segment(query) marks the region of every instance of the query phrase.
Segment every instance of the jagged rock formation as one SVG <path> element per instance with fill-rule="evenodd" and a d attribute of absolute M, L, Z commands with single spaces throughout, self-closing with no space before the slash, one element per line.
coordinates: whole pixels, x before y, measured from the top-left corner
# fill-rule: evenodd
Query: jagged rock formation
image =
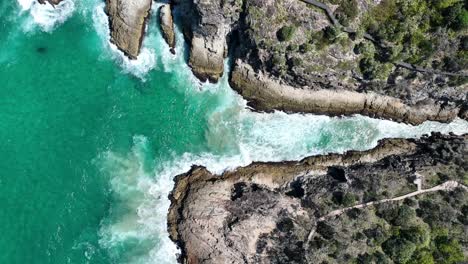
<path fill-rule="evenodd" d="M 341 216 L 335 216 L 326 221 L 318 219 L 331 211 L 348 206 L 379 199 L 395 197 L 418 190 L 413 182 L 417 175 L 424 175 L 423 185 L 426 189 L 448 179 L 466 184 L 468 177 L 466 156 L 468 152 L 468 135 L 462 136 L 434 134 L 420 139 L 389 139 L 380 141 L 377 147 L 368 151 L 308 157 L 300 161 L 269 163 L 257 163 L 215 176 L 202 167 L 193 167 L 190 171 L 175 178 L 175 186 L 170 196 L 171 206 L 168 215 L 168 227 L 171 239 L 181 248 L 180 263 L 294 263 L 351 262 L 376 251 L 383 254 L 383 258 L 392 259 L 399 257 L 393 253 L 391 246 L 395 237 L 389 233 L 380 238 L 377 246 L 363 239 L 348 237 L 376 225 L 398 225 L 403 224 L 365 215 L 370 213 L 375 215 L 371 209 L 354 209 Z M 464 205 L 468 200 L 464 198 L 453 204 L 455 213 Z M 438 220 L 421 215 L 411 223 Z M 459 228 L 463 228 L 463 221 L 455 217 L 450 221 Z M 463 252 L 467 252 L 468 240 L 464 240 L 459 238 Z M 386 205 L 379 209 L 378 215 L 384 215 Z M 349 222 L 334 223 L 342 218 Z M 335 221 L 331 228 L 327 221 Z M 424 208 L 424 203 L 419 203 L 419 208 Z M 369 239 L 375 239 L 375 235 L 369 235 Z M 355 216 L 359 220 L 348 220 Z"/>
<path fill-rule="evenodd" d="M 160 7 L 159 11 L 159 15 L 160 25 L 163 37 L 168 44 L 172 53 L 175 54 L 175 39 L 174 24 L 172 15 L 171 6 L 170 4 L 165 4 Z"/>
<path fill-rule="evenodd" d="M 227 38 L 230 33 L 234 23 L 238 22 L 241 8 L 241 1 L 230 0 L 226 1 L 212 0 L 197 1 L 187 0 L 176 0 L 175 3 L 182 17 L 182 25 L 185 37 L 190 46 L 190 53 L 189 64 L 193 72 L 200 80 L 204 81 L 208 80 L 215 83 L 222 75 L 224 70 L 224 59 L 227 55 Z"/>
<path fill-rule="evenodd" d="M 106 0 L 106 12 L 109 18 L 110 33 L 111 37 L 111 42 L 115 44 L 122 52 L 131 59 L 136 59 L 139 54 L 145 33 L 146 22 L 149 17 L 152 3 L 152 0 Z"/>

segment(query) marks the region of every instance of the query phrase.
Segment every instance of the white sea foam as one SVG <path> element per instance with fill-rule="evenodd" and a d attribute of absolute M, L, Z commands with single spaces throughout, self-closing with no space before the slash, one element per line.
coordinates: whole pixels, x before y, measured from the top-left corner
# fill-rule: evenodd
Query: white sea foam
<path fill-rule="evenodd" d="M 344 118 L 276 112 L 269 114 L 255 113 L 245 109 L 245 102 L 227 86 L 227 79 L 223 78 L 218 85 L 204 85 L 203 90 L 191 85 L 192 96 L 199 94 L 220 97 L 220 104 L 207 114 L 208 125 L 205 134 L 206 144 L 210 151 L 201 154 L 187 153 L 164 160 L 155 159 L 151 154 L 151 144 L 145 137 L 139 136 L 134 137 L 134 146 L 128 155 L 120 156 L 112 152 L 106 152 L 104 161 L 108 162 L 107 170 L 111 175 L 112 190 L 120 203 L 114 203 L 115 208 L 111 211 L 119 212 L 103 225 L 101 244 L 108 248 L 117 248 L 128 241 L 136 239 L 147 246 L 147 252 L 130 253 L 132 257 L 117 256 L 129 263 L 175 263 L 176 247 L 168 238 L 166 227 L 167 213 L 170 204 L 167 197 L 173 186 L 173 177 L 189 170 L 192 165 L 201 165 L 218 174 L 224 171 L 247 165 L 254 161 L 268 161 L 297 160 L 309 155 L 333 152 L 341 152 L 351 149 L 368 149 L 374 147 L 379 139 L 386 137 L 414 137 L 433 131 L 464 133 L 468 132 L 467 121 L 457 120 L 450 124 L 427 122 L 419 126 L 413 126 L 359 116 Z M 151 165 L 154 170 L 144 170 Z"/>
<path fill-rule="evenodd" d="M 42 31 L 50 32 L 54 30 L 57 26 L 63 23 L 70 17 L 71 17 L 75 9 L 75 5 L 74 0 L 65 0 L 53 7 L 50 3 L 44 4 L 40 4 L 35 0 L 17 0 L 22 10 L 21 11 L 22 13 L 29 12 L 31 18 L 27 20 L 23 26 L 26 31 L 32 31 L 36 26 L 40 27 Z"/>
<path fill-rule="evenodd" d="M 111 176 L 112 189 L 118 203 L 114 203 L 112 220 L 103 225 L 101 244 L 108 248 L 117 248 L 128 241 L 138 240 L 140 245 L 148 245 L 147 252 L 142 254 L 141 249 L 135 255 L 130 248 L 131 257 L 118 255 L 118 258 L 130 263 L 175 263 L 176 247 L 168 238 L 166 227 L 167 213 L 170 204 L 167 197 L 173 186 L 173 177 L 189 170 L 192 165 L 201 165 L 218 174 L 236 167 L 247 165 L 254 161 L 274 161 L 300 159 L 308 155 L 334 151 L 344 151 L 350 149 L 367 149 L 373 147 L 380 138 L 389 136 L 410 137 L 426 132 L 427 124 L 415 127 L 391 123 L 380 125 L 380 121 L 361 116 L 345 119 L 306 115 L 289 115 L 279 112 L 268 115 L 241 111 L 235 118 L 240 127 L 234 127 L 235 135 L 229 143 L 235 150 L 231 152 L 222 150 L 219 154 L 208 153 L 196 154 L 188 153 L 165 160 L 155 160 L 154 170 L 145 170 L 148 160 L 152 160 L 150 148 L 151 144 L 145 137 L 139 136 L 134 137 L 134 146 L 128 155 L 121 156 L 110 151 L 103 155 L 106 170 Z M 455 125 L 460 132 L 467 132 L 467 122 L 457 120 Z M 209 136 L 221 138 L 226 137 L 225 131 L 221 129 Z M 431 124 L 431 129 L 446 131 L 446 126 Z M 329 141 L 322 145 L 319 142 L 323 136 L 330 136 Z M 399 132 L 388 133 L 388 129 L 394 129 Z M 348 130 L 359 131 L 361 133 L 352 133 Z"/>

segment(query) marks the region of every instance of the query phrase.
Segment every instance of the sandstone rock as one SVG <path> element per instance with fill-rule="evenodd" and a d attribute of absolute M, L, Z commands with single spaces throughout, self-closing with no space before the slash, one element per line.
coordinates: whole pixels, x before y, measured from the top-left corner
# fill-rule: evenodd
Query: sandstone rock
<path fill-rule="evenodd" d="M 426 184 L 439 180 L 437 175 L 443 175 L 444 179 L 463 181 L 466 174 L 467 162 L 463 157 L 468 153 L 468 135 L 462 136 L 434 134 L 420 139 L 389 139 L 381 141 L 376 148 L 364 152 L 352 151 L 340 155 L 336 154 L 309 157 L 299 161 L 268 163 L 257 163 L 218 175 L 214 175 L 202 167 L 193 167 L 190 171 L 175 178 L 175 187 L 170 195 L 171 205 L 168 215 L 168 226 L 170 237 L 181 249 L 182 254 L 178 260 L 182 263 L 322 263 L 323 257 L 328 258 L 328 253 L 308 250 L 314 241 L 310 241 L 318 221 L 322 221 L 320 217 L 341 207 L 334 202 L 337 194 L 345 192 L 354 196 L 357 204 L 367 201 L 370 193 L 382 198 L 398 196 L 416 189 L 412 184 L 415 174 L 424 175 Z M 366 252 L 366 240 L 347 239 L 343 240 L 338 234 L 328 241 L 322 239 L 319 243 L 323 245 L 332 244 L 337 240 L 350 255 L 342 254 L 346 259 L 334 261 L 345 262 Z M 316 229 L 321 234 L 324 230 Z M 360 221 L 367 221 L 365 217 Z"/>
<path fill-rule="evenodd" d="M 224 59 L 227 55 L 227 39 L 231 31 L 233 24 L 237 22 L 240 14 L 241 1 L 227 0 L 229 1 L 215 0 L 194 1 L 190 0 L 177 0 L 175 3 L 182 18 L 182 28 L 186 39 L 190 46 L 189 64 L 196 77 L 203 81 L 208 80 L 215 83 L 222 75 L 224 71 Z"/>
<path fill-rule="evenodd" d="M 109 16 L 109 20 L 111 40 L 122 52 L 131 59 L 136 59 L 139 54 L 145 32 L 146 22 L 149 16 L 152 3 L 152 0 L 106 0 L 106 12 Z"/>
<path fill-rule="evenodd" d="M 165 40 L 168 44 L 172 53 L 175 54 L 175 36 L 173 20 L 170 4 L 165 4 L 160 7 L 159 12 L 160 12 L 159 16 L 161 29 L 163 36 Z"/>
<path fill-rule="evenodd" d="M 429 99 L 414 105 L 408 105 L 402 100 L 390 96 L 382 95 L 372 92 L 360 92 L 343 89 L 306 89 L 296 88 L 286 84 L 282 84 L 267 77 L 260 73 L 255 73 L 251 66 L 238 60 L 231 75 L 230 82 L 232 88 L 240 93 L 243 97 L 249 101 L 249 105 L 258 110 L 263 111 L 282 110 L 288 112 L 300 112 L 333 115 L 346 115 L 361 114 L 379 118 L 390 119 L 399 122 L 403 122 L 416 125 L 428 120 L 444 122 L 448 122 L 456 118 L 460 111 L 459 107 L 447 105 L 443 102 L 439 102 Z"/>

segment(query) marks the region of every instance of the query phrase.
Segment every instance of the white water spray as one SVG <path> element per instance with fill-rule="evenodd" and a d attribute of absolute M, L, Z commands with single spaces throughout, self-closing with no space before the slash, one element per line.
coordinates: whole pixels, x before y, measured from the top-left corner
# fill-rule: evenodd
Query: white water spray
<path fill-rule="evenodd" d="M 63 23 L 69 18 L 71 17 L 75 9 L 75 4 L 73 0 L 64 0 L 57 5 L 53 6 L 48 3 L 44 4 L 40 4 L 35 0 L 17 0 L 21 8 L 21 13 L 28 12 L 30 13 L 30 19 L 27 20 L 23 26 L 25 31 L 31 31 L 38 26 L 42 31 L 49 32 L 53 31 L 56 27 Z"/>

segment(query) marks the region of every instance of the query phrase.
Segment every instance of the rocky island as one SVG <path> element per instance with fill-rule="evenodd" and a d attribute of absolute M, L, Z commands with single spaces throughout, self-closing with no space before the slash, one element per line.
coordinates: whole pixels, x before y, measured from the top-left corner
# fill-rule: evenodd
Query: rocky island
<path fill-rule="evenodd" d="M 215 176 L 202 167 L 193 167 L 190 171 L 175 178 L 176 184 L 170 196 L 171 204 L 168 216 L 168 226 L 171 239 L 179 245 L 181 252 L 179 259 L 181 263 L 457 263 L 466 259 L 468 248 L 468 238 L 466 230 L 468 226 L 468 171 L 468 135 L 462 136 L 434 134 L 420 139 L 388 139 L 380 141 L 377 147 L 368 151 L 314 156 L 298 161 L 271 163 L 257 163 Z"/>
<path fill-rule="evenodd" d="M 140 0 L 136 1 L 134 0 L 130 1 L 124 0 L 106 0 L 106 13 L 108 13 L 111 36 L 111 42 L 115 44 L 125 55 L 132 59 L 136 59 L 140 51 L 145 32 L 146 22 L 150 14 L 150 10 L 152 5 L 152 0 Z"/>

